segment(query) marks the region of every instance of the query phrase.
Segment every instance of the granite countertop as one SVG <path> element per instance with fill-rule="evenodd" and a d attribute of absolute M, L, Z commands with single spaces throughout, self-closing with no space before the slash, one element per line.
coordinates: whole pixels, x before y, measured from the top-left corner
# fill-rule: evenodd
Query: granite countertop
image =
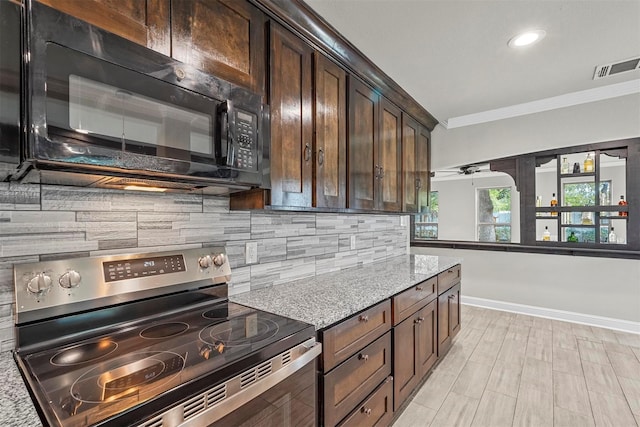
<path fill-rule="evenodd" d="M 255 290 L 228 297 L 231 301 L 254 308 L 313 324 L 317 330 L 325 328 L 423 281 L 428 279 L 449 268 L 461 263 L 461 259 L 449 257 L 421 255 L 404 255 L 378 262 L 296 281 L 263 289 Z"/>
<path fill-rule="evenodd" d="M 0 352 L 0 372 L 4 373 L 2 382 L 0 385 L 0 392 L 2 396 L 0 399 L 0 425 L 10 427 L 23 427 L 42 426 L 38 415 L 16 364 L 10 351 Z"/>

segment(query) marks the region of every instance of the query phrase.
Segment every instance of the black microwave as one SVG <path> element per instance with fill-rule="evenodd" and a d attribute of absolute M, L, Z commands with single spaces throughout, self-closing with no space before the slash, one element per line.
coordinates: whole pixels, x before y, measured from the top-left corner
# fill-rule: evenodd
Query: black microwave
<path fill-rule="evenodd" d="M 23 54 L 21 58 L 21 116 L 23 131 L 18 167 L 11 178 L 29 182 L 29 177 L 34 176 L 41 182 L 90 186 L 141 189 L 168 188 L 192 190 L 212 187 L 217 194 L 267 185 L 263 180 L 266 163 L 264 146 L 268 133 L 268 110 L 259 95 L 37 2 L 24 2 L 20 39 Z M 11 142 L 1 140 L 4 147 Z"/>

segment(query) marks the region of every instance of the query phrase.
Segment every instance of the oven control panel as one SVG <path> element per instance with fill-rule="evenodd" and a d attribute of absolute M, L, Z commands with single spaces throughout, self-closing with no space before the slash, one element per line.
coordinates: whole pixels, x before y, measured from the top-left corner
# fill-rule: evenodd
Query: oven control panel
<path fill-rule="evenodd" d="M 16 300 L 17 323 L 20 323 L 73 313 L 79 311 L 120 303 L 208 285 L 225 284 L 231 279 L 231 271 L 224 247 L 187 249 L 179 251 L 82 258 L 46 261 L 27 264 L 15 264 L 14 269 L 14 281 Z"/>
<path fill-rule="evenodd" d="M 185 264 L 184 257 L 181 255 L 171 255 L 156 257 L 141 258 L 129 260 L 109 261 L 103 263 L 104 274 L 105 282 L 109 282 L 121 280 L 165 274 L 185 271 Z"/>

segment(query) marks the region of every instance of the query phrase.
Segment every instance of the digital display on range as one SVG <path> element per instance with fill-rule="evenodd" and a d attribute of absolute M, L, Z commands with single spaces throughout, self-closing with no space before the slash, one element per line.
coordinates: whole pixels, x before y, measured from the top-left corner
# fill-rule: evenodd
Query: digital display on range
<path fill-rule="evenodd" d="M 182 255 L 171 255 L 165 256 L 125 260 L 111 261 L 103 263 L 105 282 L 117 281 L 158 275 L 185 271 L 185 263 Z"/>

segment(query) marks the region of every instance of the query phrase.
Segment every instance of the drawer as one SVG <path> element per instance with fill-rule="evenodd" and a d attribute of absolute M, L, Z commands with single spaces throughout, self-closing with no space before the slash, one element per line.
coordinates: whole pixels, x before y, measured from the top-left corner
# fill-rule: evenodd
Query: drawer
<path fill-rule="evenodd" d="M 379 426 L 384 427 L 388 426 L 393 417 L 393 377 L 387 377 L 383 383 L 369 396 L 348 415 L 346 419 L 339 424 L 340 427 L 370 427 Z"/>
<path fill-rule="evenodd" d="M 323 346 L 321 365 L 323 372 L 328 372 L 340 363 L 345 360 L 383 334 L 391 329 L 391 303 L 388 299 L 374 306 L 353 317 L 347 319 L 321 333 L 321 339 Z"/>
<path fill-rule="evenodd" d="M 461 265 L 457 265 L 443 272 L 438 275 L 438 294 L 441 294 L 450 288 L 461 280 Z"/>
<path fill-rule="evenodd" d="M 387 333 L 348 359 L 328 374 L 323 376 L 323 411 L 325 427 L 334 426 L 351 412 L 387 377 L 391 374 L 391 331 Z"/>
<path fill-rule="evenodd" d="M 393 304 L 392 316 L 394 326 L 410 316 L 429 302 L 437 297 L 438 280 L 437 276 L 420 283 L 400 293 L 392 298 Z"/>

